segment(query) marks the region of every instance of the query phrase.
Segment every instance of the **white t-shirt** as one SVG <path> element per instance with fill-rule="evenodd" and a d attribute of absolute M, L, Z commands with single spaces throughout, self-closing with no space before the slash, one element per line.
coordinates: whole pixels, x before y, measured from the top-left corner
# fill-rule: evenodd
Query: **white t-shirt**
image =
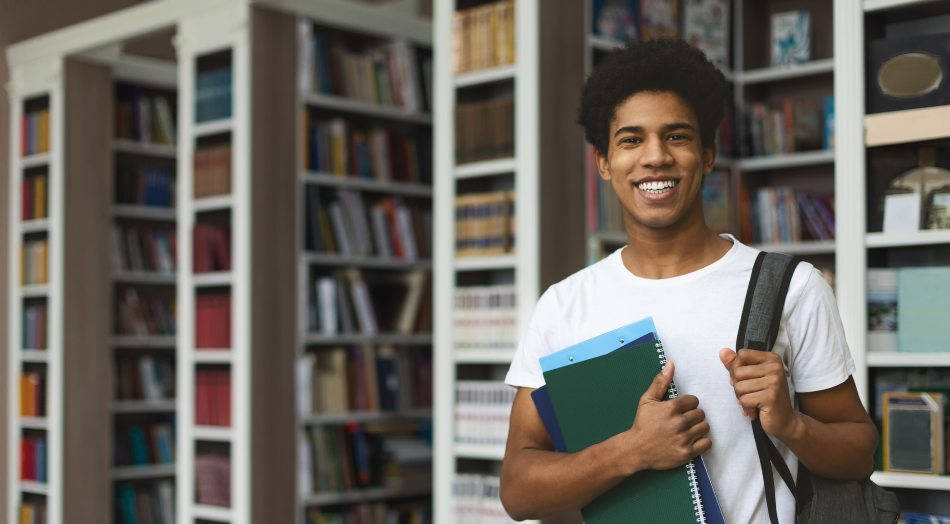
<path fill-rule="evenodd" d="M 551 286 L 538 301 L 505 380 L 509 386 L 536 388 L 545 384 L 538 358 L 651 315 L 668 358 L 675 363 L 674 381 L 680 393 L 696 395 L 710 425 L 711 449 L 703 456 L 727 523 L 769 523 L 762 477 L 749 420 L 744 417 L 718 354 L 721 348 L 733 348 L 749 279 L 758 250 L 741 244 L 729 235 L 722 235 L 734 244 L 722 258 L 692 273 L 664 279 L 645 279 L 632 274 L 623 264 L 620 248 L 604 259 Z M 812 265 L 801 262 L 793 275 L 786 299 L 781 325 L 773 351 L 783 356 L 791 394 L 824 390 L 842 384 L 855 371 L 831 288 Z M 776 474 L 778 516 L 781 522 L 794 523 L 795 510 L 793 497 Z M 797 458 L 779 441 L 773 438 L 793 474 L 797 472 Z"/>

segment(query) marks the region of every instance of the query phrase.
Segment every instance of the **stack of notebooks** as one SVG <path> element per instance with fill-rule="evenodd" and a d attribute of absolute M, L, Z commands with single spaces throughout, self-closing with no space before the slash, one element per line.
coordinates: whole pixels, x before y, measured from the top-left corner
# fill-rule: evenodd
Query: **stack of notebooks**
<path fill-rule="evenodd" d="M 605 440 L 630 428 L 636 416 L 637 399 L 643 394 L 667 360 L 651 317 L 647 318 L 569 347 L 540 359 L 546 385 L 531 392 L 534 403 L 557 451 L 576 452 Z M 635 521 L 647 517 L 657 522 L 723 523 L 723 517 L 702 458 L 698 457 L 685 465 L 669 470 L 647 470 L 636 473 L 596 499 L 582 510 L 586 523 Z M 672 398 L 677 395 L 675 385 L 671 384 L 667 397 Z"/>

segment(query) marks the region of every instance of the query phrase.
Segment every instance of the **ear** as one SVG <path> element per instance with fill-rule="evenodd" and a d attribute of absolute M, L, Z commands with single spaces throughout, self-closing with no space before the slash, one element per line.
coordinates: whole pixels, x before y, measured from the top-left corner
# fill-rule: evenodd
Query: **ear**
<path fill-rule="evenodd" d="M 707 174 L 713 170 L 717 154 L 717 150 L 716 145 L 714 140 L 708 147 L 704 147 L 702 152 L 703 170 L 703 174 Z"/>
<path fill-rule="evenodd" d="M 598 169 L 598 173 L 601 178 L 606 181 L 610 181 L 609 161 L 606 155 L 602 155 L 598 150 L 594 149 L 594 153 L 596 160 Z"/>

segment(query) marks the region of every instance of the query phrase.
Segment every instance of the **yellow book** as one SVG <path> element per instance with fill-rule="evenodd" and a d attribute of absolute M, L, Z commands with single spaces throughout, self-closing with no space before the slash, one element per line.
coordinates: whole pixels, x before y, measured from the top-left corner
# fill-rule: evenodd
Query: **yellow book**
<path fill-rule="evenodd" d="M 516 60 L 515 45 L 515 11 L 515 0 L 510 0 L 505 3 L 505 10 L 506 14 L 505 19 L 505 30 L 506 32 L 505 41 L 507 45 L 506 58 L 506 64 L 514 64 Z"/>
<path fill-rule="evenodd" d="M 43 153 L 49 151 L 49 110 L 47 109 L 40 112 L 38 120 L 39 121 L 38 130 L 38 152 Z"/>
<path fill-rule="evenodd" d="M 35 524 L 34 511 L 34 507 L 30 504 L 23 504 L 20 508 L 20 518 L 19 520 L 20 524 Z"/>
<path fill-rule="evenodd" d="M 46 198 L 47 180 L 45 175 L 40 175 L 35 178 L 34 183 L 34 202 L 33 206 L 34 212 L 33 218 L 44 218 L 47 216 L 46 207 Z"/>
<path fill-rule="evenodd" d="M 42 240 L 37 244 L 38 250 L 37 260 L 38 268 L 38 279 L 37 283 L 44 284 L 48 282 L 48 251 L 47 246 L 48 244 L 46 240 Z"/>
<path fill-rule="evenodd" d="M 20 377 L 20 416 L 29 417 L 35 416 L 36 412 L 36 406 L 33 382 L 29 373 L 23 373 Z"/>
<path fill-rule="evenodd" d="M 464 13 L 457 11 L 453 13 L 453 62 L 454 72 L 457 74 L 464 71 L 463 67 L 464 17 Z"/>
<path fill-rule="evenodd" d="M 27 251 L 25 243 L 21 243 L 20 248 L 20 285 L 28 285 L 27 264 Z"/>

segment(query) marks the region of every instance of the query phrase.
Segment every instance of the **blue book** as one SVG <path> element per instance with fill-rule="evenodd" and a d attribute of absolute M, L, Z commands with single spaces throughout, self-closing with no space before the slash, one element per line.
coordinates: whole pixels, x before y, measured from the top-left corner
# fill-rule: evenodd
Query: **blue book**
<path fill-rule="evenodd" d="M 947 351 L 950 334 L 950 325 L 947 321 L 947 313 L 950 309 L 950 267 L 910 267 L 898 269 L 897 316 L 898 349 L 902 352 L 928 352 Z"/>
<path fill-rule="evenodd" d="M 47 483 L 47 463 L 46 440 L 42 438 L 35 440 L 35 457 L 36 481 L 42 483 Z"/>
<path fill-rule="evenodd" d="M 129 436 L 132 456 L 133 464 L 138 465 L 144 465 L 149 463 L 148 449 L 145 435 L 141 427 L 137 426 L 132 426 L 129 430 Z"/>

